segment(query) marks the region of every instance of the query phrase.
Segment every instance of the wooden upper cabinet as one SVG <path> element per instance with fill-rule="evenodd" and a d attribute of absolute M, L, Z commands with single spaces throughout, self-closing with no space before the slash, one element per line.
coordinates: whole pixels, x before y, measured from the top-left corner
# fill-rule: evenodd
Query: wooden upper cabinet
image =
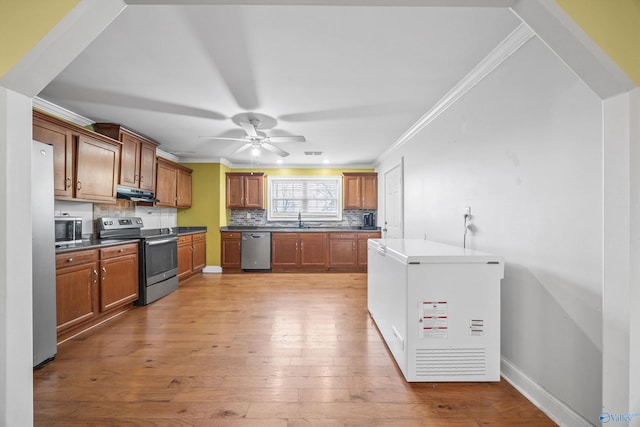
<path fill-rule="evenodd" d="M 116 188 L 120 171 L 121 143 L 111 138 L 88 130 L 68 122 L 34 111 L 33 116 L 33 139 L 53 146 L 54 168 L 54 194 L 56 199 L 78 200 L 96 202 L 116 202 Z"/>
<path fill-rule="evenodd" d="M 343 173 L 343 209 L 377 209 L 377 196 L 378 192 L 377 177 L 377 173 Z"/>
<path fill-rule="evenodd" d="M 102 201 L 107 202 L 115 200 L 117 189 L 117 178 L 119 170 L 119 161 L 120 147 L 90 137 L 85 135 L 80 135 L 77 148 L 77 167 L 76 190 L 76 198 L 97 201 Z"/>
<path fill-rule="evenodd" d="M 230 172 L 226 174 L 226 208 L 264 208 L 264 173 L 232 173 Z"/>
<path fill-rule="evenodd" d="M 33 121 L 33 139 L 53 146 L 54 166 L 54 194 L 56 198 L 61 198 L 69 199 L 73 198 L 74 194 L 75 173 L 74 168 L 74 137 L 72 132 L 68 127 L 64 127 L 47 119 L 47 117 L 37 112 L 34 112 Z"/>
<path fill-rule="evenodd" d="M 177 179 L 177 188 L 176 207 L 190 207 L 192 203 L 191 191 L 192 185 L 192 178 L 191 171 L 187 171 L 182 169 L 176 169 Z"/>
<path fill-rule="evenodd" d="M 191 191 L 192 177 L 191 179 L 192 170 L 183 166 L 158 156 L 157 161 L 156 190 L 155 196 L 159 201 L 155 204 L 158 206 L 164 206 L 185 208 L 190 207 L 192 202 Z"/>
<path fill-rule="evenodd" d="M 93 125 L 96 131 L 119 141 L 123 143 L 120 167 L 119 184 L 121 186 L 148 191 L 154 191 L 155 187 L 156 155 L 156 148 L 158 143 L 129 129 L 125 128 L 118 124 L 108 123 L 97 123 Z"/>

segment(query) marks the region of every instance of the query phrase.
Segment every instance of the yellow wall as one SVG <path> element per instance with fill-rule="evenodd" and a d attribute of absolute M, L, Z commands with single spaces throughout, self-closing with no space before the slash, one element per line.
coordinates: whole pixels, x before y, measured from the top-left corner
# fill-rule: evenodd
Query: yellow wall
<path fill-rule="evenodd" d="M 557 2 L 573 19 L 608 55 L 613 61 L 617 63 L 636 84 L 640 86 L 640 0 L 557 0 Z"/>
<path fill-rule="evenodd" d="M 5 74 L 72 9 L 78 4 L 79 0 L 0 0 L 0 76 Z"/>
<path fill-rule="evenodd" d="M 179 226 L 208 226 L 207 239 L 207 265 L 220 265 L 220 237 L 219 228 L 221 223 L 220 212 L 221 165 L 212 163 L 183 163 L 183 165 L 193 170 L 192 177 L 192 207 L 188 209 L 178 209 L 177 222 Z"/>

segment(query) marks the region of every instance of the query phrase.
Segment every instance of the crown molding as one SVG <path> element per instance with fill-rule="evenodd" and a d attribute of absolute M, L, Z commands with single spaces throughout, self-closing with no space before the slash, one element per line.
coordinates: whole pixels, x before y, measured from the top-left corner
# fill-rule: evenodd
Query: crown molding
<path fill-rule="evenodd" d="M 33 98 L 32 103 L 33 107 L 52 115 L 76 124 L 82 127 L 92 126 L 95 122 L 92 120 L 45 100 L 36 96 Z"/>
<path fill-rule="evenodd" d="M 425 114 L 406 131 L 388 148 L 378 157 L 376 163 L 380 163 L 385 157 L 402 146 L 413 138 L 417 134 L 462 97 L 507 59 L 523 46 L 529 40 L 536 34 L 526 24 L 522 23 L 511 33 L 492 51 L 462 79 Z"/>

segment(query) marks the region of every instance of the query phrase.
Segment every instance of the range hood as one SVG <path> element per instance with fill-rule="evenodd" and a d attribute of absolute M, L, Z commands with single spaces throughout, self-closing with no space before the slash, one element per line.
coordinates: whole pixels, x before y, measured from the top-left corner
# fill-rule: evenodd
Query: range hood
<path fill-rule="evenodd" d="M 155 203 L 159 201 L 155 196 L 153 192 L 126 188 L 117 187 L 117 198 L 131 201 L 138 202 Z"/>

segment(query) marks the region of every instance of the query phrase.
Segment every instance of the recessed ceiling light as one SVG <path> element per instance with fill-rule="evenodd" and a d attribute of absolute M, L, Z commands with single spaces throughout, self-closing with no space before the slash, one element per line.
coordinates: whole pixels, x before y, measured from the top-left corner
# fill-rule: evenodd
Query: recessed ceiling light
<path fill-rule="evenodd" d="M 323 162 L 324 164 L 328 164 L 329 163 L 329 159 L 324 159 Z"/>
<path fill-rule="evenodd" d="M 283 160 L 281 159 L 277 159 L 276 162 L 278 164 L 282 164 L 283 162 Z"/>

